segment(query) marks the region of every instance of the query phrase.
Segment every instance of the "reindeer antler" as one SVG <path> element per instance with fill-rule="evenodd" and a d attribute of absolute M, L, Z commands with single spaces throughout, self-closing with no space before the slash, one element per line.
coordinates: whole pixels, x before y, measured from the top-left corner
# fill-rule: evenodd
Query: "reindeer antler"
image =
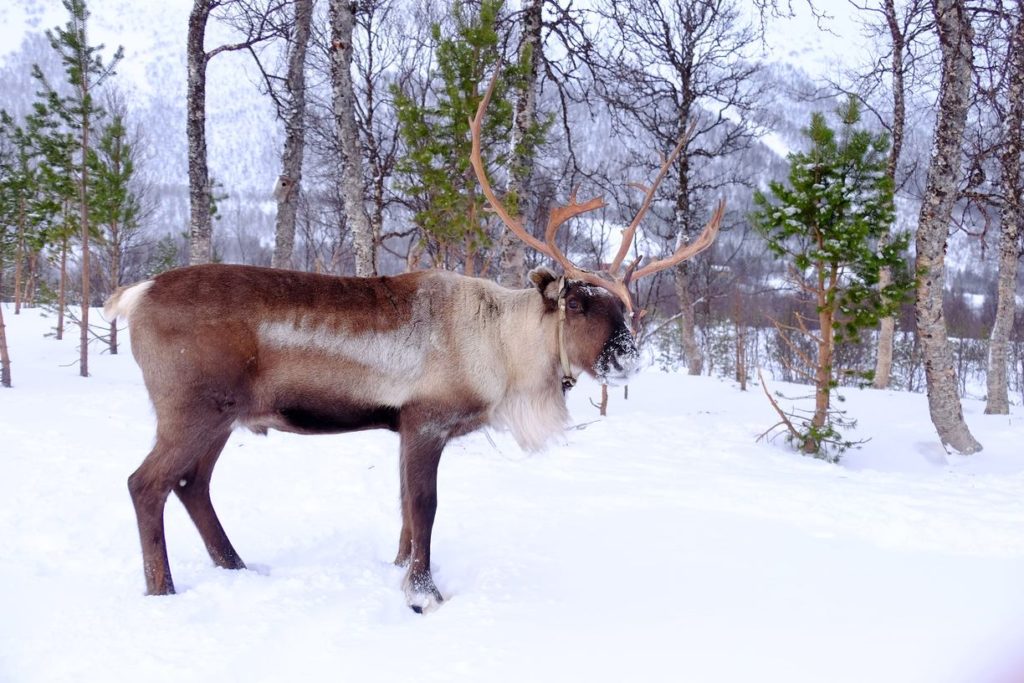
<path fill-rule="evenodd" d="M 624 232 L 622 242 L 613 260 L 607 269 L 598 272 L 585 269 L 573 264 L 557 245 L 556 236 L 560 227 L 571 218 L 607 206 L 602 197 L 598 196 L 581 203 L 577 202 L 575 189 L 571 192 L 568 205 L 554 207 L 550 210 L 544 243 L 537 239 L 524 229 L 519 220 L 511 215 L 496 196 L 487 178 L 481 154 L 481 131 L 484 114 L 492 96 L 499 73 L 497 69 L 470 123 L 472 143 L 470 160 L 482 189 L 492 209 L 509 229 L 531 248 L 550 257 L 563 267 L 566 278 L 583 282 L 604 288 L 621 299 L 630 315 L 635 333 L 644 311 L 637 311 L 628 285 L 632 281 L 655 273 L 693 257 L 711 245 L 718 233 L 725 210 L 724 201 L 720 201 L 714 213 L 695 241 L 680 245 L 672 255 L 637 268 L 642 257 L 639 257 L 623 270 L 622 265 L 640 223 L 652 203 L 655 192 L 695 129 L 696 122 L 691 122 L 680 141 L 663 163 L 650 187 L 637 186 L 647 191 L 640 208 Z"/>

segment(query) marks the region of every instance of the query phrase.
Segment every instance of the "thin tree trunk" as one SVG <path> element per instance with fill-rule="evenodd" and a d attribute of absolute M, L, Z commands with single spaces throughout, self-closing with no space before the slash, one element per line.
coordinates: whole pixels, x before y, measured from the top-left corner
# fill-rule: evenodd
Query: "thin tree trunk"
<path fill-rule="evenodd" d="M 891 143 L 886 172 L 895 185 L 896 176 L 903 142 L 905 118 L 904 51 L 906 45 L 895 7 L 895 0 L 884 0 L 884 13 L 891 37 L 892 53 L 893 91 L 893 115 Z M 891 379 L 895 321 L 894 316 L 886 316 L 880 323 L 873 387 L 879 389 L 888 389 Z M 880 290 L 892 283 L 892 274 L 889 268 L 883 267 L 880 272 L 879 285 Z"/>
<path fill-rule="evenodd" d="M 376 55 L 374 45 L 374 37 L 378 28 L 374 29 L 373 18 L 369 17 L 367 23 L 360 28 L 365 28 L 367 44 L 364 67 L 361 75 L 363 79 L 365 103 L 364 107 L 365 117 L 361 127 L 365 133 L 365 149 L 370 181 L 370 200 L 372 208 L 368 211 L 371 233 L 371 242 L 374 246 L 374 259 L 376 264 L 376 249 L 381 243 L 387 194 L 386 182 L 390 163 L 387 152 L 382 152 L 381 144 L 382 140 L 378 139 L 376 132 L 375 116 L 377 111 L 376 92 L 377 84 L 374 79 Z"/>
<path fill-rule="evenodd" d="M 205 31 L 212 4 L 206 0 L 195 0 L 189 17 L 187 40 L 187 127 L 190 212 L 189 237 L 189 264 L 209 263 L 212 259 L 213 250 L 211 206 L 205 123 L 206 89 L 206 70 L 208 59 L 204 45 Z"/>
<path fill-rule="evenodd" d="M 22 282 L 24 262 L 26 257 L 25 250 L 25 199 L 23 196 L 19 198 L 18 230 L 15 255 L 14 310 L 15 315 L 20 314 L 22 299 Z"/>
<path fill-rule="evenodd" d="M 680 332 L 680 339 L 689 375 L 701 375 L 703 367 L 703 354 L 696 337 L 696 329 L 693 303 L 690 294 L 690 280 L 689 265 L 686 261 L 673 268 L 673 279 L 680 310 L 678 321 L 678 328 Z"/>
<path fill-rule="evenodd" d="M 3 300 L 0 296 L 0 386 L 4 386 L 10 389 L 10 355 L 7 351 L 7 335 L 3 321 Z M 0 292 L 3 292 L 3 262 L 0 260 Z"/>
<path fill-rule="evenodd" d="M 346 0 L 330 0 L 329 8 L 331 28 L 331 74 L 336 134 L 341 155 L 340 191 L 346 216 L 352 231 L 356 276 L 374 276 L 377 272 L 372 230 L 364 205 L 364 186 L 361 151 L 355 117 L 355 95 L 351 70 L 353 46 L 352 41 L 354 25 L 354 5 Z"/>
<path fill-rule="evenodd" d="M 838 277 L 837 271 L 833 270 L 826 278 L 825 270 L 819 270 L 816 294 L 819 317 L 818 352 L 815 374 L 815 409 L 810 425 L 819 433 L 828 423 L 832 374 L 834 310 L 828 302 L 828 293 L 835 290 Z M 822 449 L 820 439 L 813 434 L 808 436 L 803 445 L 803 453 L 816 454 Z"/>
<path fill-rule="evenodd" d="M 65 235 L 62 239 L 61 249 L 60 270 L 60 275 L 58 295 L 58 318 L 56 332 L 56 340 L 62 340 L 63 339 L 67 284 L 67 258 L 69 246 L 68 243 L 68 237 Z"/>
<path fill-rule="evenodd" d="M 35 307 L 35 302 L 38 264 L 37 261 L 39 256 L 38 252 L 33 254 L 28 258 L 27 267 L 27 271 L 24 284 L 24 294 L 22 298 L 23 307 Z"/>
<path fill-rule="evenodd" d="M 511 138 L 512 158 L 508 180 L 508 191 L 517 198 L 519 216 L 528 215 L 527 207 L 529 200 L 527 195 L 534 164 L 532 150 L 526 149 L 525 142 L 529 131 L 535 122 L 537 84 L 543 47 L 541 37 L 543 0 L 529 0 L 524 12 L 522 22 L 523 40 L 520 60 L 528 53 L 529 61 L 528 72 L 516 94 L 514 121 Z M 504 228 L 499 239 L 499 258 L 498 283 L 508 287 L 520 287 L 524 284 L 525 256 L 525 244 L 508 230 Z"/>
<path fill-rule="evenodd" d="M 703 354 L 696 338 L 696 325 L 694 305 L 690 295 L 692 278 L 690 261 L 684 261 L 673 268 L 674 284 L 680 308 L 679 326 L 683 350 L 690 375 L 701 375 L 704 363 Z M 678 248 L 690 238 L 691 218 L 691 208 L 689 198 L 689 159 L 685 149 L 679 158 L 675 205 L 675 225 Z M 680 115 L 680 135 L 684 133 L 689 113 L 689 106 Z"/>
<path fill-rule="evenodd" d="M 1008 52 L 1008 76 L 1007 99 L 1010 110 L 1003 123 L 1001 166 L 1001 187 L 1003 198 L 1001 213 L 1000 254 L 998 272 L 997 303 L 996 315 L 990 338 L 987 374 L 987 393 L 986 414 L 1009 414 L 1007 378 L 1007 349 L 1013 325 L 1016 306 L 1015 295 L 1018 266 L 1021 251 L 1019 235 L 1022 220 L 1020 202 L 1021 183 L 1022 127 L 1024 123 L 1024 19 L 1020 16 L 1024 8 L 1024 0 L 1018 0 L 1017 22 Z"/>
<path fill-rule="evenodd" d="M 747 351 L 746 347 L 747 327 L 741 322 L 742 312 L 742 303 L 741 294 L 734 291 L 733 296 L 733 319 L 735 331 L 735 363 L 736 379 L 740 386 L 740 391 L 746 391 L 747 377 Z"/>
<path fill-rule="evenodd" d="M 7 351 L 7 335 L 3 321 L 3 306 L 0 304 L 0 386 L 4 386 L 10 389 L 10 355 Z"/>
<path fill-rule="evenodd" d="M 80 360 L 79 364 L 80 376 L 88 378 L 88 337 L 89 311 L 91 295 L 90 288 L 90 238 L 87 193 L 88 182 L 87 167 L 89 143 L 90 122 L 87 111 L 83 116 L 81 135 L 81 150 L 82 158 L 79 187 L 80 217 L 82 251 L 81 260 L 82 294 L 80 324 Z M 81 90 L 83 101 L 87 99 L 89 94 L 87 71 L 82 70 Z"/>
<path fill-rule="evenodd" d="M 872 386 L 877 389 L 889 389 L 891 380 L 895 330 L 895 316 L 886 316 L 880 320 L 878 341 L 876 353 L 876 364 Z M 880 290 L 892 283 L 892 274 L 890 268 L 884 267 L 880 270 L 878 286 Z"/>
<path fill-rule="evenodd" d="M 962 142 L 969 103 L 973 57 L 971 44 L 972 30 L 963 0 L 932 0 L 942 56 L 942 72 L 939 97 L 939 108 L 925 193 L 921 208 L 916 243 L 918 282 L 916 308 L 916 322 L 924 360 L 930 416 L 942 443 L 965 455 L 979 451 L 982 447 L 975 439 L 964 421 L 943 310 L 944 264 L 948 228 L 956 195 L 957 178 L 960 171 Z"/>
<path fill-rule="evenodd" d="M 111 266 L 110 269 L 110 292 L 112 293 L 116 291 L 120 285 L 121 251 L 121 242 L 120 227 L 117 221 L 113 220 L 110 225 Z M 118 355 L 118 331 L 116 318 L 110 321 L 110 328 L 108 346 L 111 355 Z"/>
<path fill-rule="evenodd" d="M 309 40 L 313 0 L 295 0 L 293 36 L 289 48 L 287 76 L 285 86 L 288 109 L 285 119 L 285 139 L 282 156 L 282 171 L 275 194 L 278 202 L 275 230 L 275 245 L 271 265 L 277 268 L 291 268 L 296 226 L 296 218 L 302 174 L 306 107 L 305 60 Z"/>

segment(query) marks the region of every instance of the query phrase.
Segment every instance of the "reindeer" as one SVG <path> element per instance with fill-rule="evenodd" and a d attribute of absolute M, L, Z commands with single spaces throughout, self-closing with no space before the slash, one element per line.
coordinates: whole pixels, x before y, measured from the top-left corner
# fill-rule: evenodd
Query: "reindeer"
<path fill-rule="evenodd" d="M 147 594 L 174 594 L 164 535 L 163 510 L 172 490 L 184 506 L 217 566 L 236 570 L 246 567 L 222 528 L 209 496 L 212 472 L 230 433 L 239 426 L 261 434 L 271 429 L 303 434 L 322 434 L 381 428 L 398 432 L 402 522 L 395 564 L 408 567 L 402 585 L 409 607 L 423 614 L 444 602 L 430 572 L 430 542 L 437 501 L 437 470 L 442 451 L 449 440 L 486 426 L 508 429 L 522 449 L 537 450 L 563 429 L 568 417 L 564 395 L 582 371 L 605 383 L 626 379 L 640 364 L 633 329 L 640 318 L 628 289 L 630 281 L 688 259 L 712 243 L 722 218 L 721 205 L 696 241 L 637 271 L 637 261 L 622 269 L 626 251 L 657 186 L 652 185 L 610 268 L 598 273 L 575 267 L 556 245 L 557 230 L 569 218 L 604 205 L 600 197 L 579 205 L 573 193 L 568 205 L 552 210 L 544 242 L 534 238 L 502 207 L 487 179 L 480 156 L 480 128 L 494 85 L 493 79 L 471 125 L 474 169 L 492 207 L 516 235 L 563 266 L 563 277 L 543 267 L 529 273 L 531 288 L 510 290 L 489 281 L 436 270 L 373 278 L 348 278 L 244 266 L 204 265 L 173 270 L 116 292 L 105 305 L 106 316 L 128 319 L 132 350 L 155 410 L 157 423 L 155 447 L 127 481 L 139 527 Z M 681 146 L 662 165 L 659 183 Z"/>

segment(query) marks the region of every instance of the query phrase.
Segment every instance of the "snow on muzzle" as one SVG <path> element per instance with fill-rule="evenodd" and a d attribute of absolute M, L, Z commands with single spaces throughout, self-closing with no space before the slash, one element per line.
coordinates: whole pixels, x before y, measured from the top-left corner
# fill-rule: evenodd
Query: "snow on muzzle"
<path fill-rule="evenodd" d="M 594 368 L 595 375 L 601 382 L 613 385 L 625 382 L 640 369 L 640 354 L 634 338 L 626 327 L 622 326 L 611 336 L 599 356 Z"/>

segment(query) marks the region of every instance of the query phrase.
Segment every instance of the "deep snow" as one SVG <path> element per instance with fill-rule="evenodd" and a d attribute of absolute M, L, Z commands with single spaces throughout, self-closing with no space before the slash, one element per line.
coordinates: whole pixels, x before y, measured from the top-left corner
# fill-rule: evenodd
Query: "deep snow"
<path fill-rule="evenodd" d="M 970 457 L 947 456 L 936 441 L 923 395 L 848 390 L 846 406 L 871 441 L 837 466 L 799 456 L 781 445 L 754 441 L 775 420 L 758 386 L 743 394 L 731 382 L 646 371 L 632 384 L 628 403 L 614 389 L 609 418 L 599 419 L 589 401 L 599 388 L 582 381 L 569 398 L 576 428 L 542 454 L 525 456 L 506 434 L 474 434 L 450 445 L 442 462 L 433 555 L 435 579 L 448 600 L 437 613 L 420 617 L 406 608 L 400 586 L 403 571 L 391 565 L 399 530 L 396 437 L 383 431 L 328 437 L 234 434 L 214 478 L 214 500 L 226 529 L 251 570 L 235 573 L 214 568 L 180 504 L 172 498 L 166 510 L 169 553 L 179 595 L 145 598 L 135 520 L 125 481 L 152 444 L 154 418 L 126 343 L 121 356 L 93 354 L 90 379 L 77 377 L 77 330 L 62 343 L 42 336 L 52 323 L 33 309 L 16 316 L 4 305 L 16 387 L 0 393 L 0 677 L 1 681 L 400 681 L 810 681 L 1002 683 L 1024 680 L 1024 419 L 1020 405 L 1007 417 L 984 416 L 979 401 L 965 401 L 966 417 L 986 450 Z"/>

